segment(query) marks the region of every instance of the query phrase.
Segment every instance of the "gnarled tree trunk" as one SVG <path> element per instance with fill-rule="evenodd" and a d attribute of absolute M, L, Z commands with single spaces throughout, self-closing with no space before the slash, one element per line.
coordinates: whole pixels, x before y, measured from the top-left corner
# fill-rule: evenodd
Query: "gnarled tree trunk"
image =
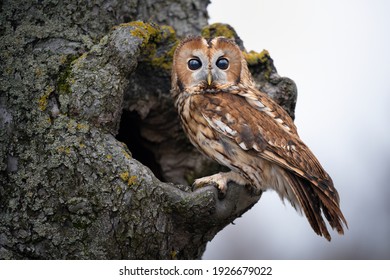
<path fill-rule="evenodd" d="M 177 114 L 169 94 L 171 58 L 178 40 L 188 34 L 223 35 L 240 40 L 232 29 L 223 25 L 207 26 L 207 0 L 175 1 L 96 1 L 79 4 L 69 1 L 46 0 L 34 3 L 17 1 L 1 2 L 1 23 L 0 148 L 0 259 L 195 259 L 201 257 L 207 244 L 215 234 L 256 203 L 261 196 L 249 193 L 244 187 L 232 184 L 225 198 L 218 198 L 218 191 L 210 186 L 193 192 L 188 185 L 197 177 L 211 173 L 222 168 L 201 155 L 188 142 L 179 124 Z M 295 85 L 290 79 L 278 77 L 268 53 L 247 53 L 249 65 L 260 87 L 286 108 L 293 115 L 296 96 Z"/>

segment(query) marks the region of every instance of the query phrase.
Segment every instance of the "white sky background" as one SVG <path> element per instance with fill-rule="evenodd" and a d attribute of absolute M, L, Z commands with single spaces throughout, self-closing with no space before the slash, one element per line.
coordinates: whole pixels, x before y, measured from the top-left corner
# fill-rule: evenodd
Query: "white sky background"
<path fill-rule="evenodd" d="M 390 259 L 390 23 L 390 0 L 330 0 L 326 1 L 312 0 L 239 0 L 212 0 L 209 7 L 210 23 L 220 22 L 232 25 L 243 41 L 247 50 L 268 50 L 280 75 L 293 79 L 298 87 L 298 98 L 295 121 L 301 138 L 309 146 L 333 179 L 341 198 L 341 208 L 349 224 L 349 229 L 343 237 L 332 231 L 332 243 L 314 234 L 306 218 L 297 214 L 287 201 L 284 206 L 277 194 L 270 191 L 265 193 L 258 204 L 217 235 L 208 245 L 204 259 L 379 259 Z"/>

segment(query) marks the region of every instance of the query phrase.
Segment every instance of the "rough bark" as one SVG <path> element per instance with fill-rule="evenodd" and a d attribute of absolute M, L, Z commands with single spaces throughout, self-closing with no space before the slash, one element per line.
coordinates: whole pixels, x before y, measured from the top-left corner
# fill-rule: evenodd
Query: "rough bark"
<path fill-rule="evenodd" d="M 195 259 L 201 257 L 209 240 L 219 231 L 255 204 L 261 196 L 249 193 L 244 187 L 232 184 L 225 198 L 219 198 L 217 190 L 212 186 L 193 191 L 187 186 L 195 178 L 220 169 L 218 165 L 204 158 L 189 144 L 181 129 L 169 94 L 171 58 L 178 39 L 188 34 L 236 36 L 224 25 L 201 28 L 207 24 L 207 0 L 177 1 L 96 1 L 78 4 L 73 1 L 59 1 L 49 0 L 36 2 L 6 1 L 1 4 L 1 24 L 0 145 L 0 259 Z M 246 53 L 251 70 L 262 88 L 294 114 L 296 91 L 293 81 L 278 76 L 268 53 Z M 154 24 L 134 20 L 154 21 Z"/>

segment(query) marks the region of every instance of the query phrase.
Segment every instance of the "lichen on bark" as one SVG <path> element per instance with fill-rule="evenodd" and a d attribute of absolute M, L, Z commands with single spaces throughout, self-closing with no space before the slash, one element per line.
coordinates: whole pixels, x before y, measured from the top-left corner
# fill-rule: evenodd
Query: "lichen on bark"
<path fill-rule="evenodd" d="M 201 257 L 209 240 L 220 230 L 255 204 L 260 197 L 252 195 L 244 187 L 231 184 L 225 199 L 219 199 L 216 188 L 207 187 L 193 192 L 188 185 L 195 178 L 220 167 L 202 156 L 191 146 L 181 130 L 169 93 L 171 60 L 177 41 L 188 33 L 199 34 L 207 21 L 207 0 L 195 0 L 178 3 L 174 1 L 97 1 L 83 5 L 68 1 L 46 1 L 35 3 L 11 1 L 1 7 L 1 60 L 3 64 L 0 91 L 0 259 L 192 259 Z M 140 148 L 150 151 L 159 170 L 159 180 L 149 168 L 133 157 Z M 268 78 L 270 92 L 282 93 L 279 83 L 272 83 L 272 73 Z M 137 19 L 154 19 L 156 23 L 131 21 Z M 258 75 L 264 75 L 254 63 L 253 71 L 259 70 Z M 294 87 L 286 90 L 293 97 Z M 132 146 L 135 138 L 140 140 L 136 146 Z M 264 88 L 268 84 L 259 81 Z"/>

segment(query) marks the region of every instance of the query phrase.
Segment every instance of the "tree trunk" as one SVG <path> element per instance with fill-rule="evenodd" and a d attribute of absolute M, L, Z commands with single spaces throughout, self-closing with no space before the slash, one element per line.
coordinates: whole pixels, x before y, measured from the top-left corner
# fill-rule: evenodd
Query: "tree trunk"
<path fill-rule="evenodd" d="M 190 145 L 181 128 L 169 93 L 171 59 L 178 40 L 188 34 L 223 35 L 240 40 L 230 26 L 216 25 L 201 28 L 207 24 L 207 0 L 175 1 L 150 0 L 146 1 L 95 1 L 77 4 L 72 1 L 47 0 L 34 2 L 6 1 L 1 3 L 1 20 L 0 149 L 0 259 L 196 259 L 201 257 L 208 242 L 223 228 L 254 205 L 261 198 L 241 186 L 231 184 L 225 198 L 218 197 L 218 191 L 212 186 L 193 191 L 188 186 L 195 178 L 215 172 L 222 168 L 205 158 Z M 291 80 L 279 77 L 267 52 L 257 53 L 246 53 L 250 68 L 261 89 L 271 95 L 293 115 L 297 90 Z"/>

